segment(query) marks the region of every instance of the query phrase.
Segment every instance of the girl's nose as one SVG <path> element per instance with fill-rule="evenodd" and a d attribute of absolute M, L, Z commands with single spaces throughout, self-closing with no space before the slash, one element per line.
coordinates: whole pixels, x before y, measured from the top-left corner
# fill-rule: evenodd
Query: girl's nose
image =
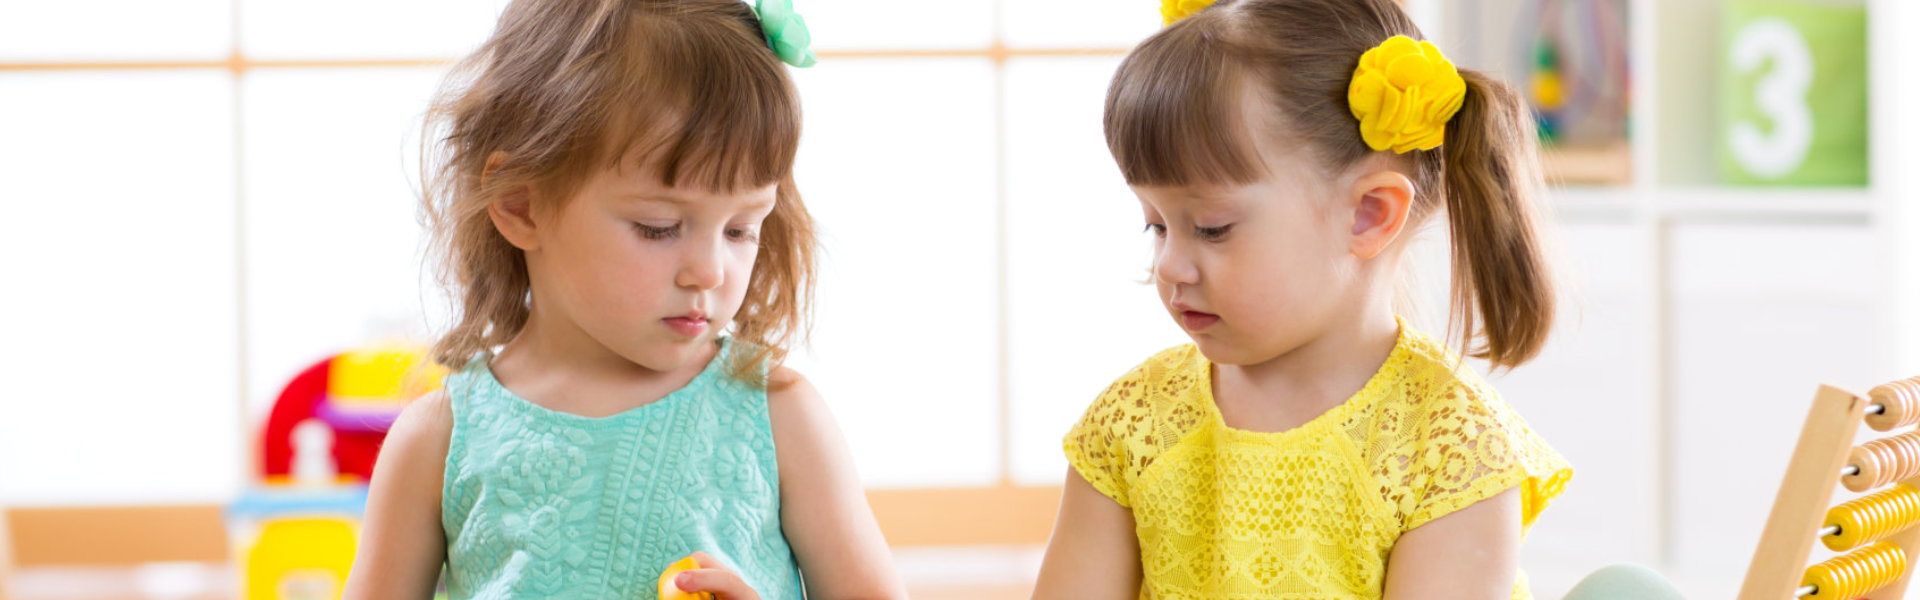
<path fill-rule="evenodd" d="M 1190 285 L 1198 283 L 1199 276 L 1198 267 L 1181 247 L 1181 245 L 1170 239 L 1159 248 L 1155 255 L 1153 270 L 1154 277 L 1159 282 L 1169 284 Z"/>
<path fill-rule="evenodd" d="M 696 290 L 709 290 L 719 287 L 724 281 L 724 244 L 716 240 L 693 244 L 688 244 L 675 283 L 681 287 Z"/>

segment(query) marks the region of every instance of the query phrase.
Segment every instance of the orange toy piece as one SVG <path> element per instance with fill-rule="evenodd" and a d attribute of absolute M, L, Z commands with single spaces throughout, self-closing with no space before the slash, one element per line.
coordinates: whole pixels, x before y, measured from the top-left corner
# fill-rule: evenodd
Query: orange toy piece
<path fill-rule="evenodd" d="M 714 596 L 706 592 L 690 592 L 682 591 L 674 582 L 675 577 L 682 572 L 699 568 L 692 556 L 688 556 L 668 566 L 659 579 L 658 584 L 658 593 L 660 600 L 714 600 Z"/>

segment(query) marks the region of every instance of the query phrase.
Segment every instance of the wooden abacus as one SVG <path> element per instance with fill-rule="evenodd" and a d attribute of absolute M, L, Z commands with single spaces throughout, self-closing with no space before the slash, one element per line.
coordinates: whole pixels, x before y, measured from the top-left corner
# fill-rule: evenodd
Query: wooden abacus
<path fill-rule="evenodd" d="M 1741 590 L 1739 600 L 1848 599 L 1867 597 L 1886 600 L 1903 598 L 1912 573 L 1912 562 L 1920 533 L 1920 481 L 1920 430 L 1910 430 L 1855 446 L 1853 441 L 1863 421 L 1875 431 L 1890 432 L 1920 424 L 1920 376 L 1872 388 L 1867 398 L 1830 386 L 1822 386 L 1815 398 Z M 1843 555 L 1804 568 L 1815 540 Z M 1828 508 L 1838 483 L 1855 492 L 1877 492 Z"/>

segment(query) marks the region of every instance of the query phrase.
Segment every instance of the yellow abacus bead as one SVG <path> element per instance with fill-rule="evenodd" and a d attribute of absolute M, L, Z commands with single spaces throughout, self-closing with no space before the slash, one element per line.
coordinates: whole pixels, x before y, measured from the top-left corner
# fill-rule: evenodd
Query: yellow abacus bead
<path fill-rule="evenodd" d="M 1879 540 L 1912 526 L 1920 516 L 1920 490 L 1904 483 L 1880 492 L 1835 506 L 1826 515 L 1824 527 L 1838 527 L 1840 531 L 1836 534 L 1822 537 L 1822 543 L 1833 551 L 1844 551 Z"/>
<path fill-rule="evenodd" d="M 1899 545 L 1883 540 L 1863 549 L 1813 565 L 1806 570 L 1801 585 L 1814 587 L 1813 593 L 1801 597 L 1811 600 L 1842 600 L 1856 598 L 1882 587 L 1896 579 L 1905 571 L 1907 557 Z"/>

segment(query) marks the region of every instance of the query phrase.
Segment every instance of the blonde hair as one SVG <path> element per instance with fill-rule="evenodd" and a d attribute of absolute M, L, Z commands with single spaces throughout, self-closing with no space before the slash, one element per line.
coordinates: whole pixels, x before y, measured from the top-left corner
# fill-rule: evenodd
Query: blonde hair
<path fill-rule="evenodd" d="M 457 300 L 455 323 L 432 348 L 432 359 L 452 369 L 511 340 L 527 323 L 531 290 L 524 254 L 496 231 L 486 208 L 508 191 L 529 188 L 551 204 L 564 201 L 595 171 L 640 160 L 655 166 L 665 185 L 692 184 L 723 192 L 776 185 L 776 206 L 764 223 L 744 303 L 733 320 L 733 337 L 751 346 L 735 346 L 732 374 L 758 384 L 807 333 L 815 264 L 814 227 L 791 177 L 802 122 L 798 96 L 784 65 L 767 46 L 754 11 L 739 0 L 516 0 L 503 13 L 491 38 L 455 67 L 427 113 L 422 152 L 423 218 L 432 236 L 440 280 Z"/>
<path fill-rule="evenodd" d="M 1246 184 L 1259 180 L 1265 171 L 1252 144 L 1242 98 L 1250 89 L 1281 114 L 1285 134 L 1301 142 L 1323 165 L 1341 170 L 1372 154 L 1347 103 L 1348 86 L 1362 54 L 1396 34 L 1423 40 L 1423 36 L 1394 0 L 1223 0 L 1151 36 L 1124 59 L 1108 91 L 1104 120 L 1107 145 L 1130 185 Z M 1536 355 L 1548 336 L 1554 318 L 1555 294 L 1531 196 L 1539 181 L 1533 123 L 1520 96 L 1508 86 L 1476 71 L 1461 69 L 1468 88 L 1461 110 L 1446 124 L 1445 141 L 1438 149 L 1410 152 L 1417 190 L 1409 231 L 1439 210 L 1448 214 L 1453 272 L 1449 318 L 1468 355 L 1489 360 L 1495 367 L 1516 367 Z"/>

